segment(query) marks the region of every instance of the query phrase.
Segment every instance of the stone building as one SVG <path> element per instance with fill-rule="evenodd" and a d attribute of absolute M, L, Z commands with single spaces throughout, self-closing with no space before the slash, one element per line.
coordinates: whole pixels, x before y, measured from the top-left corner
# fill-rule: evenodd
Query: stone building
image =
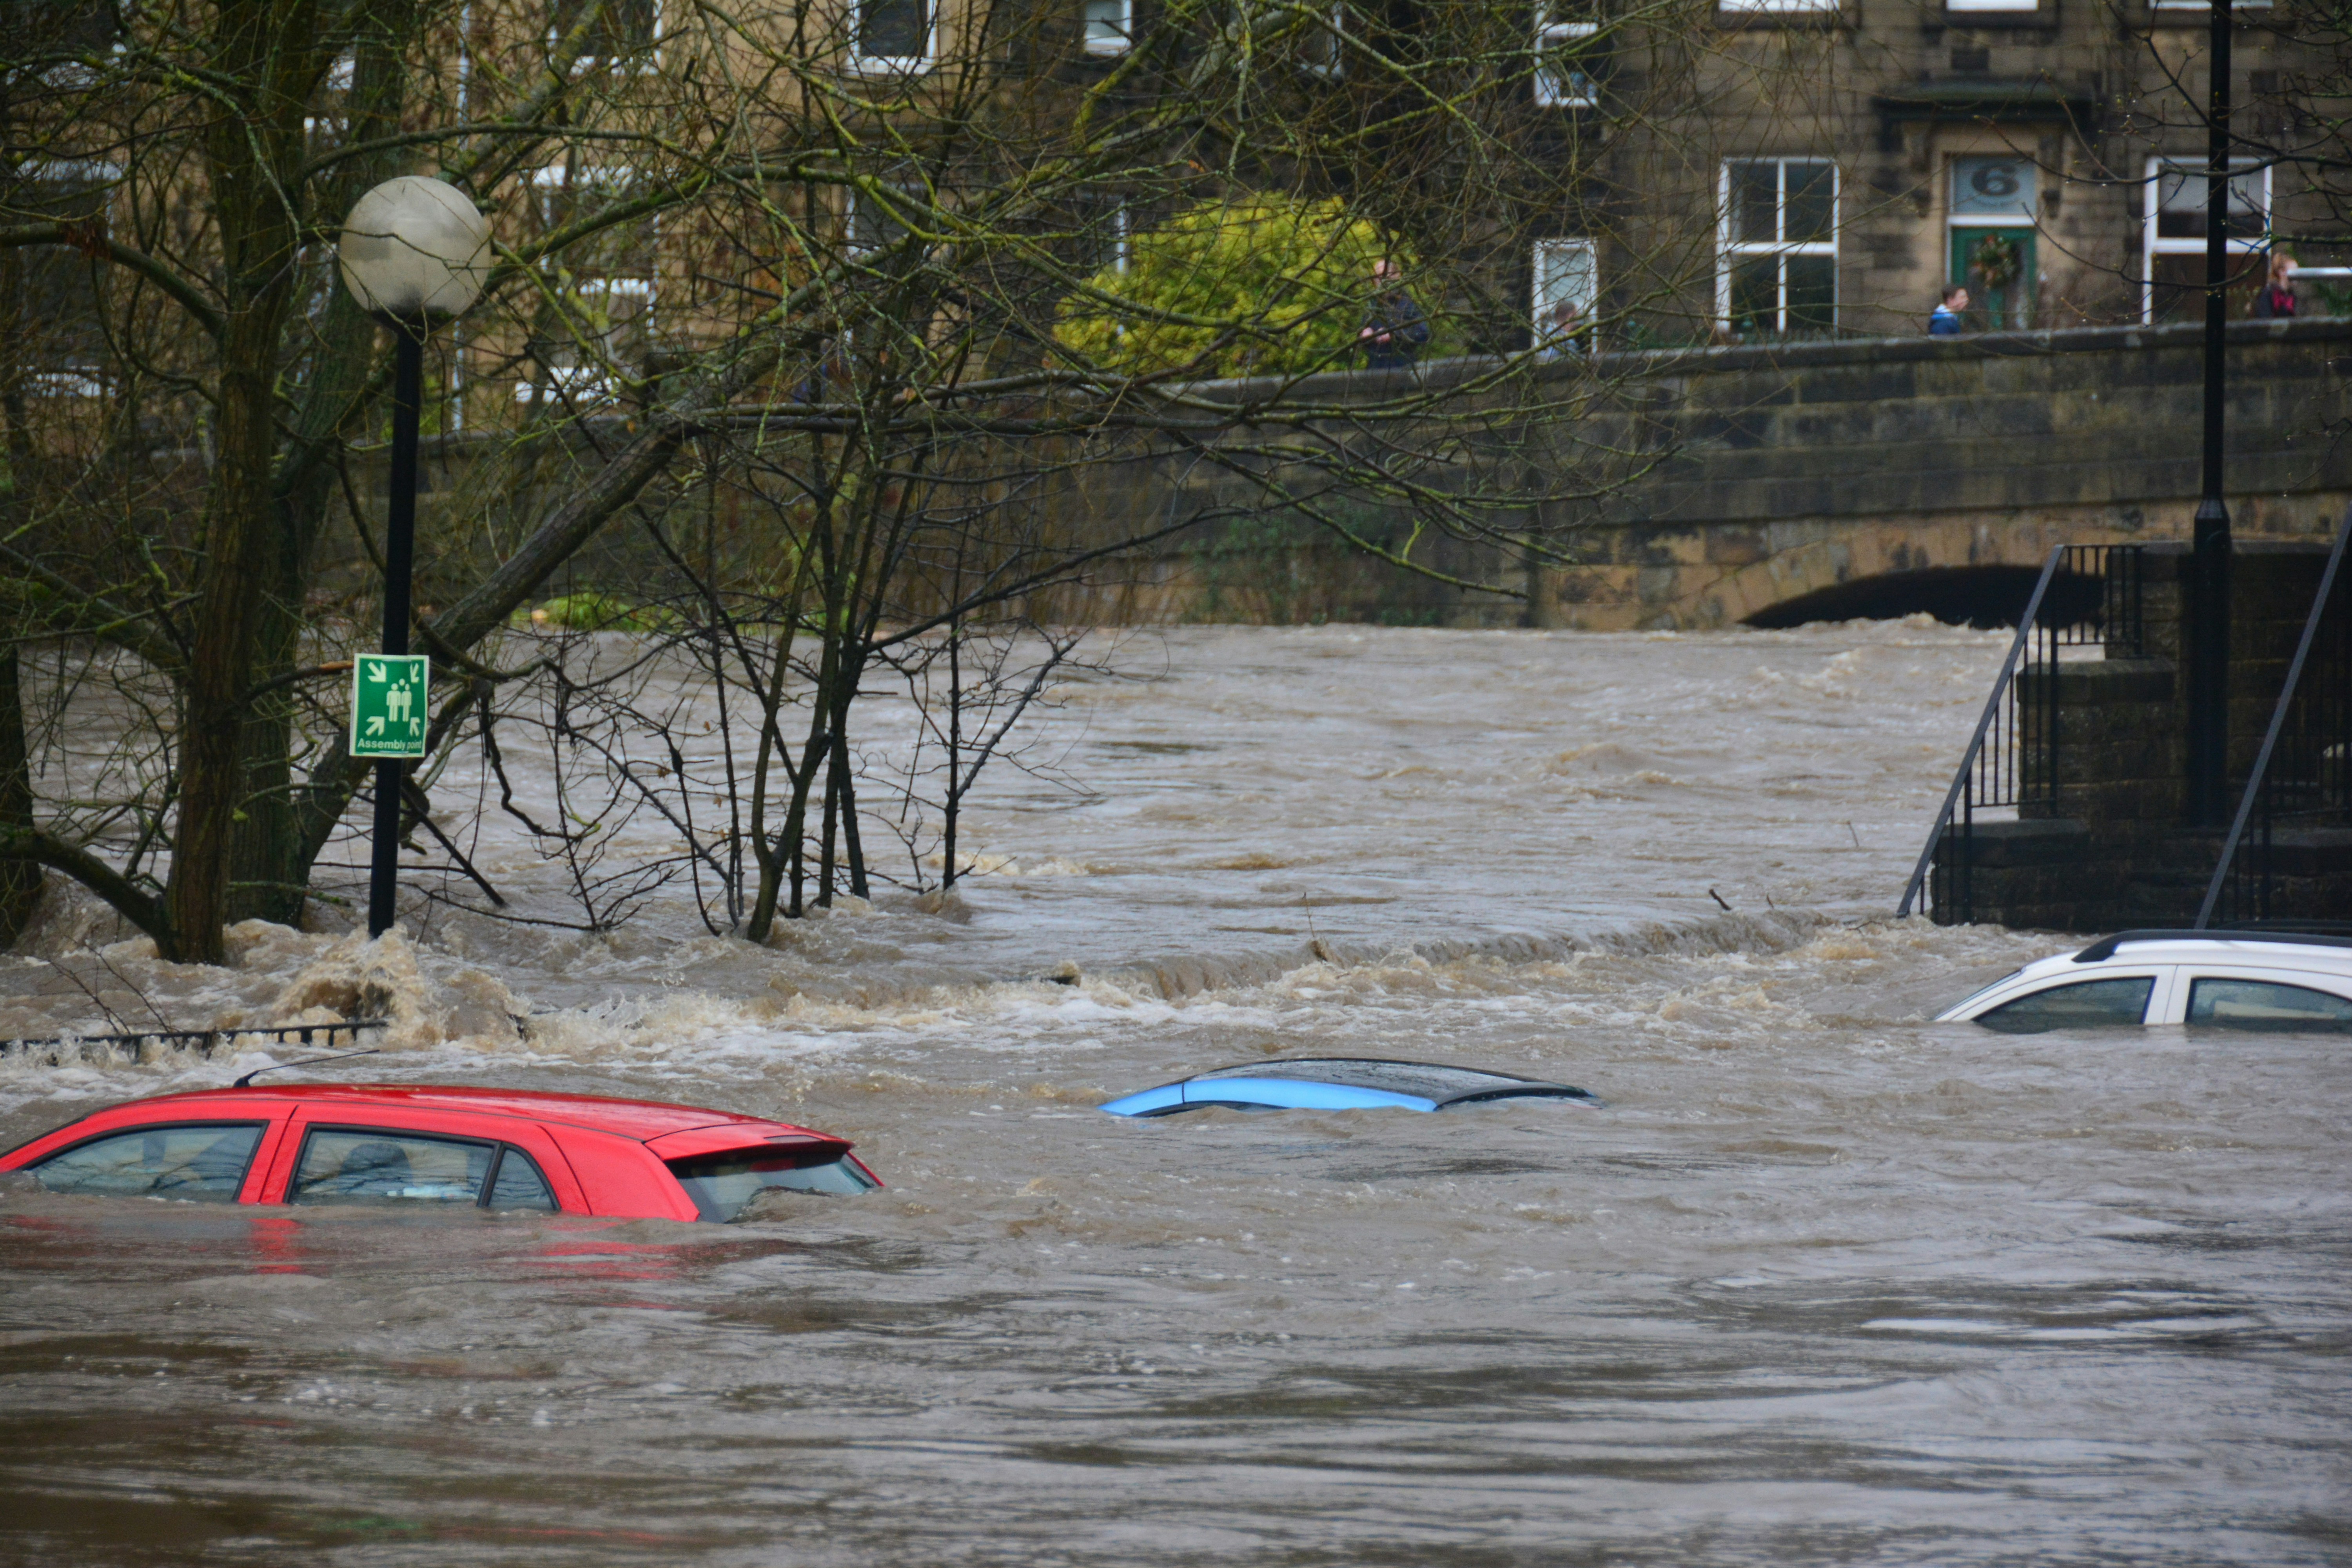
<path fill-rule="evenodd" d="M 1919 331 L 1947 283 L 1969 286 L 1971 328 L 2053 328 L 2167 320 L 2202 310 L 2207 5 L 2195 0 L 1726 0 L 1706 23 L 1662 36 L 1624 34 L 1593 67 L 1587 93 L 1560 108 L 1592 134 L 1621 101 L 1640 101 L 1644 124 L 1616 140 L 1588 234 L 1559 233 L 1531 247 L 1528 277 L 1534 316 L 1569 292 L 1624 317 L 1630 347 L 1702 340 Z M 2272 236 L 2293 237 L 2305 265 L 2346 260 L 2326 238 L 2347 232 L 2340 209 L 2296 155 L 2325 141 L 2338 62 L 2307 38 L 2294 10 L 2241 4 L 2232 55 L 2233 129 L 2249 142 L 2232 186 L 2231 240 L 2244 282 L 2232 310 L 2243 314 Z M 1679 246 L 1688 256 L 1685 282 L 1660 289 L 1658 258 Z M 2329 302 L 2307 287 L 2305 310 Z"/>

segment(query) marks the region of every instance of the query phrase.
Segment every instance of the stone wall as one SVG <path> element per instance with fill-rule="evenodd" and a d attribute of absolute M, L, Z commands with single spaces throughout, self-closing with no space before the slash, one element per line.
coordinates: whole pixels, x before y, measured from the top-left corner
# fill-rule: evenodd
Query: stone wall
<path fill-rule="evenodd" d="M 1527 516 L 1566 542 L 1571 563 L 1540 567 L 1463 545 L 1436 557 L 1444 570 L 1531 594 L 1531 602 L 1405 579 L 1304 523 L 1265 515 L 1204 528 L 1078 603 L 1090 615 L 1120 619 L 1328 619 L 1621 627 L 1696 627 L 1745 621 L 1773 606 L 1867 578 L 1996 565 L 2038 566 L 2052 545 L 2185 538 L 2199 490 L 2202 329 L 2164 327 L 1860 341 L 1596 358 L 1553 373 L 1593 375 L 1612 387 L 1603 411 L 1578 425 L 1527 433 L 1548 482 L 1611 479 L 1606 453 L 1658 466 L 1616 493 L 1530 508 Z M 2235 323 L 2230 335 L 2229 493 L 2240 538 L 2323 538 L 2352 492 L 2352 319 Z M 1094 489 L 1092 505 L 1204 510 L 1245 500 L 1238 485 L 1155 468 Z M 1407 372 L 1318 377 L 1307 394 L 1338 400 L 1393 396 Z M 1483 370 L 1485 363 L 1427 368 L 1424 385 Z M 1239 398 L 1257 389 L 1238 382 L 1202 392 Z"/>

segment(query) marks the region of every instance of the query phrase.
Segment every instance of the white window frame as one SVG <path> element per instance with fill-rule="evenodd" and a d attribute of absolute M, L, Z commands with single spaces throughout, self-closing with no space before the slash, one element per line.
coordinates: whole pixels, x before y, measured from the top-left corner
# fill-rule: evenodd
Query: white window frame
<path fill-rule="evenodd" d="M 843 247 L 845 254 L 853 260 L 875 254 L 891 241 L 887 239 L 877 243 L 863 243 L 856 237 L 861 213 L 869 198 L 866 191 L 851 186 L 845 193 Z M 895 194 L 902 197 L 911 205 L 921 205 L 923 199 L 919 192 L 885 182 Z M 896 224 L 904 231 L 908 226 L 885 214 L 885 221 Z"/>
<path fill-rule="evenodd" d="M 2191 155 L 2158 155 L 2147 157 L 2144 195 L 2141 279 L 2143 323 L 2153 322 L 2156 257 L 2166 255 L 2204 255 L 2207 247 L 2206 237 L 2163 237 L 2158 235 L 2162 180 L 2167 174 L 2204 167 L 2203 160 Z M 2233 184 L 2239 169 L 2260 170 L 2263 233 L 2244 239 L 2232 233 L 2225 242 L 2230 254 L 2251 254 L 2268 250 L 2273 207 L 2272 169 L 2254 158 L 2232 158 L 2230 162 Z"/>
<path fill-rule="evenodd" d="M 555 164 L 534 168 L 528 176 L 535 205 L 547 203 L 567 187 L 576 202 L 589 192 L 607 195 L 635 180 L 641 172 L 633 164 Z M 658 300 L 658 254 L 661 226 L 656 219 L 650 226 L 651 270 L 645 275 L 623 274 L 573 279 L 571 287 L 574 294 L 604 293 L 607 300 L 606 318 L 611 319 L 609 301 L 614 295 L 640 298 L 645 301 L 640 320 L 646 335 L 654 333 Z M 528 403 L 540 382 L 578 399 L 608 401 L 618 394 L 608 365 L 542 366 L 540 377 L 516 383 L 515 400 Z M 541 204 L 538 214 L 541 222 L 550 222 L 549 209 Z M 541 265 L 562 266 L 560 258 Z"/>
<path fill-rule="evenodd" d="M 87 89 L 96 85 L 99 79 L 99 72 L 77 63 L 60 65 L 43 74 L 40 79 L 47 86 L 70 90 Z M 119 34 L 106 50 L 110 58 L 119 60 L 128 53 L 128 41 Z"/>
<path fill-rule="evenodd" d="M 566 365 L 540 365 L 540 376 L 515 383 L 515 401 L 525 404 L 531 400 L 537 386 L 541 384 L 574 401 L 610 402 L 618 396 L 619 388 L 608 356 L 588 363 Z M 576 280 L 572 287 L 576 294 L 603 293 L 607 299 L 606 319 L 610 318 L 609 300 L 614 295 L 639 297 L 645 300 L 642 321 L 647 334 L 652 332 L 656 294 L 654 280 L 648 278 L 616 277 Z M 565 339 L 577 350 L 578 339 Z"/>
<path fill-rule="evenodd" d="M 1318 25 L 1309 36 L 1307 55 L 1301 58 L 1301 68 L 1324 80 L 1339 80 L 1344 76 L 1344 58 L 1346 5 L 1343 0 L 1335 0 L 1328 7 L 1327 23 Z"/>
<path fill-rule="evenodd" d="M 924 53 L 919 57 L 888 57 L 863 55 L 860 42 L 868 0 L 852 0 L 848 9 L 850 68 L 855 74 L 876 76 L 900 76 L 925 73 L 934 66 L 940 54 L 942 5 L 940 0 L 916 0 L 924 7 Z"/>
<path fill-rule="evenodd" d="M 96 190 L 114 185 L 124 178 L 124 167 L 107 159 L 68 158 L 38 159 L 21 165 L 16 172 L 20 183 L 77 186 Z M 37 397 L 97 398 L 104 395 L 109 388 L 98 365 L 70 363 L 61 367 L 32 371 L 26 378 L 28 389 Z"/>
<path fill-rule="evenodd" d="M 2201 15 L 2210 15 L 2210 0 L 2151 0 L 2151 9 L 2158 11 L 2192 11 Z M 2271 6 L 2273 0 L 2231 0 L 2231 10 L 2265 9 Z"/>
<path fill-rule="evenodd" d="M 2041 10 L 2041 0 L 1944 0 L 1947 13 L 1960 14 L 2030 14 Z M 2210 5 L 2210 0 L 2194 0 L 2200 5 Z"/>
<path fill-rule="evenodd" d="M 1598 103 L 1598 88 L 1591 70 L 1571 70 L 1564 76 L 1543 63 L 1546 54 L 1574 39 L 1593 37 L 1599 31 L 1599 24 L 1590 21 L 1558 21 L 1548 7 L 1538 7 L 1535 17 L 1535 48 L 1538 61 L 1533 80 L 1535 100 L 1539 108 L 1591 108 Z"/>
<path fill-rule="evenodd" d="M 660 68 L 664 0 L 652 0 L 651 35 L 643 55 L 625 60 L 611 57 L 583 55 L 573 62 L 574 68 L 582 70 L 632 69 L 637 74 L 653 74 Z M 562 34 L 551 23 L 548 32 L 547 47 L 551 53 L 562 41 Z M 467 6 L 466 21 L 470 24 L 471 6 Z M 469 57 L 461 57 L 461 74 Z"/>
<path fill-rule="evenodd" d="M 1123 200 L 1109 206 L 1105 215 L 1105 221 L 1110 236 L 1111 269 L 1118 274 L 1124 274 L 1129 270 L 1132 238 L 1130 210 Z"/>
<path fill-rule="evenodd" d="M 1548 257 L 1580 252 L 1586 258 L 1583 265 L 1584 285 L 1578 301 L 1587 333 L 1599 300 L 1599 282 L 1596 242 L 1589 237 L 1556 237 L 1535 241 L 1531 253 L 1530 285 L 1530 308 L 1533 331 L 1532 344 L 1537 350 L 1578 348 L 1581 343 L 1555 344 L 1549 337 L 1549 314 L 1558 297 L 1547 298 Z"/>
<path fill-rule="evenodd" d="M 1816 155 L 1773 155 L 1725 159 L 1720 164 L 1718 181 L 1718 255 L 1717 304 L 1717 325 L 1728 329 L 1731 320 L 1731 298 L 1736 261 L 1748 257 L 1828 257 L 1832 262 L 1832 322 L 1833 327 L 1839 310 L 1836 273 L 1843 172 L 1833 157 Z M 1791 165 L 1826 165 L 1832 173 L 1830 238 L 1826 241 L 1789 241 L 1785 239 L 1787 207 L 1787 169 Z M 1768 164 L 1776 166 L 1775 239 L 1769 242 L 1736 240 L 1732 171 L 1736 166 Z M 1780 274 L 1775 331 L 1788 331 L 1788 289 L 1784 268 Z"/>
<path fill-rule="evenodd" d="M 1135 0 L 1082 0 L 1083 50 L 1090 56 L 1109 57 L 1123 54 L 1132 47 L 1135 17 Z M 1096 19 L 1090 13 L 1098 5 L 1116 11 L 1116 34 L 1098 37 L 1095 32 Z"/>
<path fill-rule="evenodd" d="M 1717 0 L 1717 10 L 1725 14 L 1774 15 L 1783 14 L 1795 15 L 1834 13 L 1840 11 L 1842 0 Z"/>

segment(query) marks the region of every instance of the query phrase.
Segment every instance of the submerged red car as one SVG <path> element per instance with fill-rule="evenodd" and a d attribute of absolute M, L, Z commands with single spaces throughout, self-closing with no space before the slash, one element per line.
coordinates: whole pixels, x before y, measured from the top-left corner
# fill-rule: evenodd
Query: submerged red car
<path fill-rule="evenodd" d="M 0 1154 L 0 1172 L 26 1171 L 50 1192 L 264 1205 L 452 1205 L 620 1218 L 730 1221 L 764 1189 L 854 1194 L 882 1184 L 839 1138 L 790 1124 L 684 1105 L 525 1090 L 424 1086 L 299 1084 L 194 1091 L 131 1101 L 95 1113 Z"/>

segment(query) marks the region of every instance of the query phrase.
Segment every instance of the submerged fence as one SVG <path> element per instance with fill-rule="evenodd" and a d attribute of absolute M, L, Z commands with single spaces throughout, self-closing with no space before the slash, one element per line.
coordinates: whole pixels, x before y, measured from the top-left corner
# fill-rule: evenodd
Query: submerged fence
<path fill-rule="evenodd" d="M 195 1030 L 159 1030 L 0 1040 L 0 1057 L 46 1066 L 62 1066 L 69 1059 L 89 1060 L 94 1052 L 129 1065 L 152 1060 L 163 1052 L 181 1052 L 209 1059 L 222 1048 L 242 1040 L 333 1047 L 339 1035 L 354 1043 L 361 1031 L 385 1027 L 384 1019 L 340 1023 Z"/>

